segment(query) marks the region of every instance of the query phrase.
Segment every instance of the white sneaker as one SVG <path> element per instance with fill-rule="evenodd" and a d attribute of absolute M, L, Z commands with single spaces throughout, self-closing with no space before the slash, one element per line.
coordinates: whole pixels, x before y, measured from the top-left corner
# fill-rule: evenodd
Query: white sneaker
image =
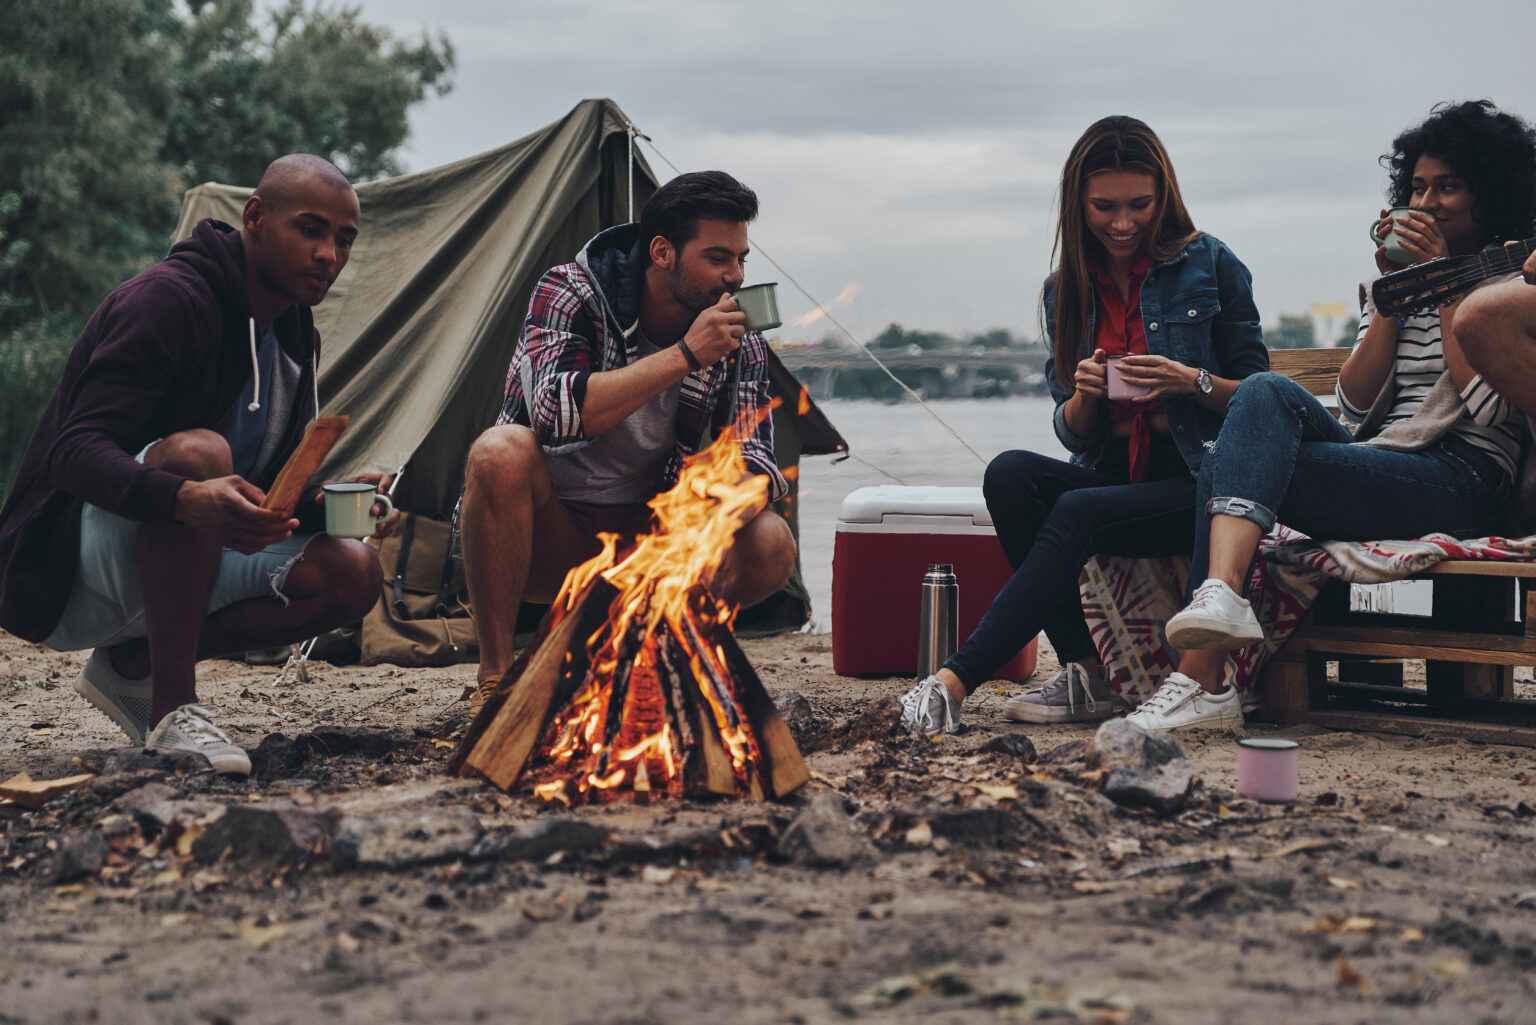
<path fill-rule="evenodd" d="M 227 735 L 212 722 L 206 709 L 194 702 L 181 706 L 164 717 L 149 736 L 145 749 L 153 751 L 189 751 L 203 755 L 217 772 L 238 775 L 249 775 L 251 764 L 245 751 L 231 742 Z"/>
<path fill-rule="evenodd" d="M 1183 728 L 1241 728 L 1244 723 L 1239 692 L 1230 686 L 1220 694 L 1207 694 L 1195 680 L 1174 671 L 1154 694 L 1126 717 L 1126 721 L 1148 731 L 1166 731 Z"/>
<path fill-rule="evenodd" d="M 904 725 L 919 737 L 925 737 L 939 733 L 956 733 L 959 729 L 960 703 L 953 699 L 944 683 L 935 675 L 930 675 L 900 698 Z"/>
<path fill-rule="evenodd" d="M 152 705 L 152 678 L 147 677 L 141 680 L 130 680 L 120 675 L 112 666 L 108 649 L 96 648 L 73 684 L 76 692 L 105 714 L 123 729 L 135 747 L 143 745 L 148 731 Z"/>
<path fill-rule="evenodd" d="M 1238 595 L 1222 580 L 1208 578 L 1194 593 L 1188 606 L 1168 620 L 1166 631 L 1168 642 L 1178 650 L 1235 650 L 1264 640 L 1264 633 L 1254 614 L 1250 603 Z"/>
<path fill-rule="evenodd" d="M 1048 679 L 1040 689 L 1008 699 L 1003 705 L 1002 714 L 1009 719 L 1035 723 L 1094 722 L 1110 718 L 1117 709 L 1126 705 L 1125 699 L 1111 686 L 1107 669 L 1088 670 L 1074 661 Z"/>

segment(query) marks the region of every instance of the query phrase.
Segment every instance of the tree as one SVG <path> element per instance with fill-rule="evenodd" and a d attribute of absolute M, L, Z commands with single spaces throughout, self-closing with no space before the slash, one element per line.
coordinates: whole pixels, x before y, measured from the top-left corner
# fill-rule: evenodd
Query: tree
<path fill-rule="evenodd" d="M 253 185 L 271 158 L 296 150 L 325 156 L 358 181 L 399 172 L 397 151 L 408 135 L 408 110 L 429 94 L 449 91 L 455 51 L 442 35 L 407 44 L 361 21 L 358 10 L 288 0 L 279 9 L 258 14 L 253 0 L 4 0 L 0 34 L 0 409 L 0 489 L 8 484 L 14 454 L 22 448 L 73 339 L 93 307 L 117 284 L 164 255 L 183 190 L 206 179 Z"/>
<path fill-rule="evenodd" d="M 1314 325 L 1310 317 L 1299 315 L 1290 315 L 1282 314 L 1279 318 L 1278 325 L 1264 331 L 1264 341 L 1270 349 L 1289 349 L 1314 347 L 1315 343 Z"/>

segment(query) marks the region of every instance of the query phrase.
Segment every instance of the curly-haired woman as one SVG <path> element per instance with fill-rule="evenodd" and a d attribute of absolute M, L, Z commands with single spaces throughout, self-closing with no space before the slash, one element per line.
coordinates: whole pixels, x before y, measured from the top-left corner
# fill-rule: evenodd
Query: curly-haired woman
<path fill-rule="evenodd" d="M 1416 537 L 1433 531 L 1474 538 L 1501 524 L 1528 441 L 1524 417 L 1469 366 L 1456 339 L 1456 303 L 1437 312 L 1398 320 L 1365 310 L 1355 347 L 1340 373 L 1336 392 L 1341 412 L 1357 426 L 1348 431 L 1299 385 L 1273 372 L 1252 376 L 1237 389 L 1215 445 L 1201 463 L 1196 519 L 1196 547 L 1189 580 L 1200 581 L 1187 607 L 1168 622 L 1168 641 L 1182 650 L 1223 651 L 1252 644 L 1264 635 L 1243 593 L 1260 537 L 1277 519 L 1315 538 L 1333 540 Z M 1487 245 L 1530 235 L 1536 214 L 1536 135 L 1523 120 L 1482 101 L 1437 106 L 1425 122 L 1399 136 L 1383 162 L 1390 169 L 1389 202 L 1413 208 L 1393 226 L 1384 213 L 1376 237 L 1394 229 L 1416 261 L 1474 253 Z M 1229 725 L 1218 672 L 1174 674 L 1129 719 L 1148 729 Z M 1377 262 L 1383 273 L 1395 267 L 1378 248 Z"/>

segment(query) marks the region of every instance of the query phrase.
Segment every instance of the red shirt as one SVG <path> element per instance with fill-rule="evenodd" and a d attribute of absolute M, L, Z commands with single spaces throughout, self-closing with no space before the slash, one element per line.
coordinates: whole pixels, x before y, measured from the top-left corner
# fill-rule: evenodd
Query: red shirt
<path fill-rule="evenodd" d="M 1140 290 L 1153 262 L 1149 256 L 1140 255 L 1129 266 L 1128 296 L 1123 300 L 1111 276 L 1096 266 L 1089 267 L 1095 286 L 1097 321 L 1093 346 L 1111 355 L 1147 354 L 1148 350 L 1140 308 Z M 1152 432 L 1146 418 L 1161 411 L 1160 402 L 1134 403 L 1128 400 L 1113 400 L 1108 402 L 1111 424 L 1128 421 L 1132 424 L 1129 442 L 1130 480 L 1135 483 L 1144 479 Z"/>

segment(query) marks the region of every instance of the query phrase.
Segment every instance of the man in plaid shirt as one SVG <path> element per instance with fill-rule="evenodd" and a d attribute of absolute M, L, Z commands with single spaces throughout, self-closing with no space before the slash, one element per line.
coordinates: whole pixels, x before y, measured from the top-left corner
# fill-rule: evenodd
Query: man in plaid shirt
<path fill-rule="evenodd" d="M 591 240 L 573 262 L 550 269 L 537 285 L 509 368 L 502 414 L 470 449 L 459 517 L 460 544 L 480 643 L 480 666 L 472 710 L 477 711 L 512 662 L 515 620 L 522 599 L 551 601 L 568 570 L 599 552 L 598 532 L 615 531 L 627 539 L 647 531 L 650 499 L 675 484 L 683 458 L 698 448 L 707 426 L 718 432 L 743 422 L 742 452 L 749 469 L 767 478 L 769 501 L 784 496 L 788 487 L 774 462 L 764 337 L 750 331 L 730 294 L 743 284 L 748 224 L 757 216 L 757 196 L 727 173 L 713 171 L 684 174 L 663 185 L 646 203 L 639 222 L 610 228 Z M 783 587 L 793 569 L 795 543 L 786 521 L 767 507 L 738 533 L 713 582 L 718 597 L 739 606 L 760 601 Z"/>

